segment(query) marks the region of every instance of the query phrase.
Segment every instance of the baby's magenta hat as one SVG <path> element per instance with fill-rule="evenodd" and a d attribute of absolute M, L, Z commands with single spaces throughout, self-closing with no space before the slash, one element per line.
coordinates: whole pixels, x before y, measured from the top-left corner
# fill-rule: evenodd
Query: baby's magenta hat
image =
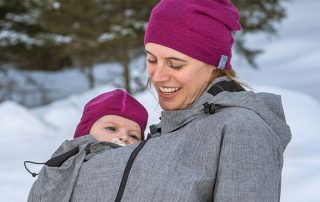
<path fill-rule="evenodd" d="M 144 43 L 154 43 L 168 47 L 185 54 L 193 58 L 208 64 L 214 65 L 220 69 L 231 69 L 231 65 L 230 62 L 232 54 L 232 46 L 234 42 L 232 32 L 242 29 L 239 21 L 240 15 L 236 7 L 228 0 L 161 0 L 153 9 L 146 29 Z"/>
<path fill-rule="evenodd" d="M 104 93 L 98 96 L 91 100 L 85 105 L 81 119 L 75 131 L 74 138 L 80 137 L 81 136 L 88 135 L 93 124 L 100 118 L 106 115 L 117 115 L 131 120 L 135 122 L 140 126 L 141 131 L 141 135 L 142 141 L 144 138 L 144 133 L 147 123 L 148 117 L 148 113 L 146 109 L 134 98 L 124 91 L 119 89 Z"/>

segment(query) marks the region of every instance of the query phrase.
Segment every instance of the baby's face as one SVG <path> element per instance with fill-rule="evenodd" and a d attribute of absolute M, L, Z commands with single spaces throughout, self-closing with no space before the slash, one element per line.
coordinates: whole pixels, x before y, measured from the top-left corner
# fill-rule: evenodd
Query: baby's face
<path fill-rule="evenodd" d="M 139 143 L 141 140 L 141 130 L 139 125 L 135 122 L 129 119 L 121 117 L 122 116 L 112 115 L 106 115 L 97 120 L 92 126 L 89 133 L 98 141 L 104 141 L 111 142 L 122 145 L 132 144 Z"/>

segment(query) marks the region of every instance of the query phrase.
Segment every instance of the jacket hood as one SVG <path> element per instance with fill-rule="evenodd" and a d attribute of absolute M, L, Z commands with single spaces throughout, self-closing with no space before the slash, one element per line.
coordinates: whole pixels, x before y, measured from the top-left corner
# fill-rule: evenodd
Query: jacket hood
<path fill-rule="evenodd" d="M 284 151 L 291 138 L 291 132 L 289 127 L 286 122 L 281 100 L 281 96 L 270 93 L 257 93 L 250 91 L 231 92 L 223 91 L 215 95 L 209 94 L 211 88 L 219 86 L 223 82 L 231 82 L 224 78 L 220 78 L 213 81 L 206 92 L 191 106 L 187 109 L 183 110 L 163 111 L 161 114 L 161 129 L 162 133 L 168 133 L 177 130 L 196 118 L 204 115 L 204 104 L 207 103 L 219 106 L 216 111 L 222 110 L 227 107 L 239 107 L 254 111 L 275 133 L 282 146 L 282 150 Z"/>

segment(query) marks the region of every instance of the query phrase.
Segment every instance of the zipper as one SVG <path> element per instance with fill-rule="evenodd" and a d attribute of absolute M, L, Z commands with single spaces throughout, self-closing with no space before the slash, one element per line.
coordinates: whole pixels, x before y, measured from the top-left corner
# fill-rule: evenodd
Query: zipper
<path fill-rule="evenodd" d="M 135 159 L 146 143 L 150 138 L 149 138 L 145 140 L 144 140 L 134 149 L 129 158 L 126 165 L 121 181 L 118 191 L 115 201 L 116 202 L 120 202 L 122 198 L 126 185 L 130 172 L 131 169 Z"/>

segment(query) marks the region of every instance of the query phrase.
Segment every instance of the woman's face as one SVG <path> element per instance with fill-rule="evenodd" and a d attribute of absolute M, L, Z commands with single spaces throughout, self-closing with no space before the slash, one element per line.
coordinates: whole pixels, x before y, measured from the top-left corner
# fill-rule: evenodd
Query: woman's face
<path fill-rule="evenodd" d="M 137 143 L 141 141 L 141 133 L 140 126 L 135 122 L 129 119 L 120 116 L 114 115 L 106 115 L 97 120 L 92 126 L 89 133 L 90 134 L 98 141 L 102 141 L 111 142 L 122 145 L 133 144 Z"/>
<path fill-rule="evenodd" d="M 145 49 L 147 56 L 147 73 L 158 94 L 159 102 L 162 109 L 166 111 L 172 110 L 185 109 L 194 103 L 202 94 L 209 84 L 215 77 L 214 72 L 215 68 L 212 66 L 204 63 L 172 49 L 164 46 L 152 43 L 146 43 Z"/>

